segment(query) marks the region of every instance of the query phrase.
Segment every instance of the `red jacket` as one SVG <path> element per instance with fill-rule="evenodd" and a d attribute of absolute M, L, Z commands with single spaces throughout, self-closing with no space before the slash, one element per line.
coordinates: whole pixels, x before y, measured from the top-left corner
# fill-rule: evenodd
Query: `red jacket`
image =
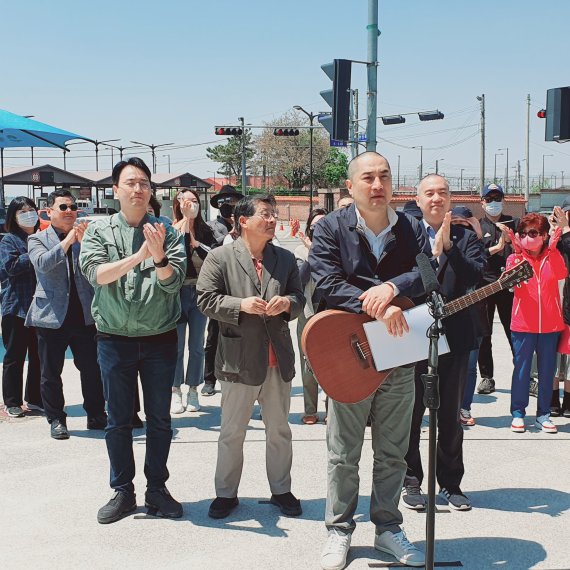
<path fill-rule="evenodd" d="M 562 331 L 565 327 L 562 315 L 561 301 L 558 281 L 567 278 L 568 272 L 564 259 L 557 249 L 546 248 L 536 259 L 524 252 L 510 255 L 507 260 L 507 270 L 524 259 L 530 263 L 533 269 L 534 275 L 526 284 L 522 283 L 514 288 L 514 299 L 512 311 L 511 330 L 516 332 L 537 333 L 549 333 Z"/>

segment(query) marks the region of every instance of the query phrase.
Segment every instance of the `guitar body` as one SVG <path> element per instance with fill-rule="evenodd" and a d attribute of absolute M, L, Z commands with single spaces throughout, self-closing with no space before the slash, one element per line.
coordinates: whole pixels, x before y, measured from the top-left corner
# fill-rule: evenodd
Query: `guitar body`
<path fill-rule="evenodd" d="M 367 339 L 362 325 L 373 320 L 366 314 L 357 314 L 336 310 L 326 310 L 317 314 L 310 319 L 303 330 L 301 342 L 303 351 L 317 381 L 327 395 L 336 401 L 343 403 L 356 403 L 365 399 L 373 393 L 391 373 L 391 369 L 378 372 L 367 348 Z M 413 303 L 408 298 L 397 298 L 392 302 L 405 309 L 412 307 Z"/>

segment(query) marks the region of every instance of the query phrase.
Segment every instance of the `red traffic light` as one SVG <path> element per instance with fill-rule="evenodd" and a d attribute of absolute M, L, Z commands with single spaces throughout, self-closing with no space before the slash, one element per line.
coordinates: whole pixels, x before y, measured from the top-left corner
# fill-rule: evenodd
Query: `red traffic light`
<path fill-rule="evenodd" d="M 275 128 L 273 132 L 274 136 L 298 136 L 299 134 L 299 129 L 293 128 Z"/>
<path fill-rule="evenodd" d="M 215 134 L 217 135 L 230 136 L 237 136 L 242 135 L 243 132 L 241 128 L 237 127 L 215 127 Z"/>
<path fill-rule="evenodd" d="M 537 116 L 538 118 L 545 119 L 546 117 L 546 110 L 544 109 L 542 109 L 537 112 Z"/>

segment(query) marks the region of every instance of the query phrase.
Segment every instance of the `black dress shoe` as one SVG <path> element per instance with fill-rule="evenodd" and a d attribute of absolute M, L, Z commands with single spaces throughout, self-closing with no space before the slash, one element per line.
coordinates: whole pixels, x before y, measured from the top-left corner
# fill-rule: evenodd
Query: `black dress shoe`
<path fill-rule="evenodd" d="M 201 394 L 205 396 L 211 396 L 215 395 L 215 385 L 207 383 L 205 383 L 201 391 Z"/>
<path fill-rule="evenodd" d="M 237 497 L 232 498 L 218 497 L 210 504 L 208 513 L 209 517 L 216 519 L 220 519 L 225 518 L 239 505 L 239 501 Z"/>
<path fill-rule="evenodd" d="M 116 490 L 108 503 L 98 510 L 97 521 L 101 524 L 107 524 L 115 522 L 119 520 L 129 513 L 136 509 L 136 495 L 133 493 L 123 493 Z"/>
<path fill-rule="evenodd" d="M 274 494 L 271 496 L 270 503 L 279 507 L 282 513 L 287 516 L 298 516 L 302 514 L 302 510 L 300 500 L 295 497 L 291 492 L 288 492 L 283 494 Z"/>
<path fill-rule="evenodd" d="M 107 417 L 106 413 L 101 415 L 93 416 L 87 418 L 87 430 L 104 430 L 107 425 Z"/>
<path fill-rule="evenodd" d="M 57 419 L 51 421 L 50 429 L 52 438 L 58 440 L 64 440 L 69 439 L 70 436 L 65 423 Z"/>
<path fill-rule="evenodd" d="M 149 514 L 156 516 L 167 518 L 178 518 L 182 517 L 183 513 L 182 505 L 171 496 L 168 490 L 165 487 L 161 489 L 151 491 L 147 490 L 145 496 L 145 506 L 149 510 Z"/>
<path fill-rule="evenodd" d="M 144 427 L 143 421 L 141 419 L 136 412 L 133 416 L 131 425 L 133 429 L 139 429 Z"/>

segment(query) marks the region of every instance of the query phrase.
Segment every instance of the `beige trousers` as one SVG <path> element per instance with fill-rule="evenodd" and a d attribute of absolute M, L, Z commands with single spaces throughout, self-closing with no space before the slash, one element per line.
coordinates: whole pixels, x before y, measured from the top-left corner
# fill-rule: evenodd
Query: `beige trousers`
<path fill-rule="evenodd" d="M 280 494 L 289 492 L 291 488 L 292 436 L 288 420 L 290 400 L 291 383 L 282 380 L 278 367 L 269 368 L 263 384 L 259 386 L 252 386 L 224 381 L 220 381 L 222 394 L 221 405 L 221 429 L 218 444 L 218 453 L 215 477 L 216 497 L 236 498 L 243 468 L 243 444 L 256 399 L 262 407 L 262 418 L 265 425 L 266 441 L 266 468 L 271 494 Z"/>

